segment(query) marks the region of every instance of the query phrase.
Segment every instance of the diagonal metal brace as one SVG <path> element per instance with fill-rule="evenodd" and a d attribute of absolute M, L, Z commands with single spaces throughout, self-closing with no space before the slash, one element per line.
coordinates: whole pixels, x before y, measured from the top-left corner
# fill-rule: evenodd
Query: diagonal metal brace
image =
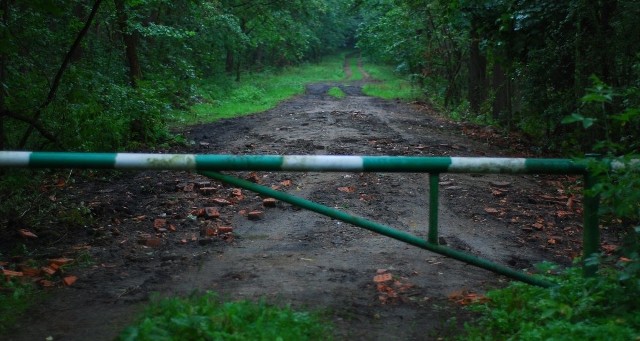
<path fill-rule="evenodd" d="M 398 230 L 388 226 L 368 220 L 362 217 L 352 215 L 330 207 L 286 193 L 274 190 L 270 188 L 256 184 L 246 180 L 216 172 L 204 171 L 198 172 L 205 176 L 267 196 L 341 221 L 346 222 L 371 231 L 409 244 L 430 251 L 447 256 L 478 267 L 515 279 L 530 284 L 542 287 L 550 287 L 555 284 L 547 281 L 490 261 L 479 257 L 430 242 L 406 232 Z"/>

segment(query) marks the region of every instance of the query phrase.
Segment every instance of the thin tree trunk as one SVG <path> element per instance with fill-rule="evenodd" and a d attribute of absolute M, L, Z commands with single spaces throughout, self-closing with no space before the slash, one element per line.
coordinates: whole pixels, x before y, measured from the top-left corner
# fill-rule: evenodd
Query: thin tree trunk
<path fill-rule="evenodd" d="M 486 100 L 487 92 L 486 66 L 487 62 L 486 57 L 481 53 L 479 44 L 480 38 L 477 29 L 477 19 L 473 18 L 471 24 L 470 37 L 471 39 L 469 53 L 469 74 L 468 97 L 471 111 L 475 113 L 480 113 L 482 103 Z"/>
<path fill-rule="evenodd" d="M 138 56 L 137 49 L 139 38 L 137 34 L 129 32 L 127 21 L 129 20 L 126 12 L 124 0 L 114 0 L 114 2 L 117 14 L 117 19 L 125 49 L 125 56 L 128 64 L 130 85 L 133 87 L 137 87 L 138 82 L 142 77 L 142 71 Z"/>
<path fill-rule="evenodd" d="M 2 51 L 0 54 L 0 112 L 3 112 L 5 109 L 5 99 L 7 95 L 5 86 L 7 77 L 7 71 L 8 57 L 6 52 Z M 9 0 L 1 0 L 0 5 L 3 13 L 2 18 L 2 26 L 5 27 L 7 26 L 9 15 Z M 0 150 L 4 150 L 6 138 L 5 133 L 4 123 L 5 117 L 4 115 L 0 115 Z"/>
<path fill-rule="evenodd" d="M 37 110 L 32 120 L 35 124 L 38 122 L 43 111 L 55 98 L 63 75 L 71 61 L 72 57 L 76 52 L 79 47 L 82 40 L 88 31 L 99 8 L 102 0 L 96 0 L 88 17 L 83 28 L 81 30 L 72 44 L 55 76 L 49 92 L 45 101 Z M 27 129 L 20 142 L 19 147 L 21 150 L 25 146 L 34 129 L 34 124 L 31 124 Z"/>

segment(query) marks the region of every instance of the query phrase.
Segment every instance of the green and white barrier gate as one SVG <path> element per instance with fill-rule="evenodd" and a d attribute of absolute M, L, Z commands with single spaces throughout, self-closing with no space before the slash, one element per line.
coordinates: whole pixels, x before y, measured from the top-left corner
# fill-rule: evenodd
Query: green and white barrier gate
<path fill-rule="evenodd" d="M 439 174 L 447 172 L 458 173 L 556 174 L 579 174 L 585 176 L 585 190 L 594 185 L 594 179 L 586 170 L 585 166 L 566 159 L 487 158 L 467 157 L 361 156 L 305 155 L 278 156 L 274 155 L 219 155 L 173 154 L 110 153 L 24 152 L 16 151 L 0 151 L 0 168 L 19 167 L 46 168 L 121 169 L 194 170 L 206 176 L 274 198 L 372 231 L 430 251 L 434 252 L 531 284 L 547 287 L 552 284 L 524 273 L 460 251 L 438 245 L 438 192 Z M 405 232 L 313 202 L 241 179 L 218 173 L 213 171 L 308 171 L 331 172 L 429 172 L 430 190 L 429 226 L 427 241 Z M 599 251 L 598 199 L 585 191 L 584 206 L 583 259 Z M 590 275 L 596 272 L 595 266 L 585 266 L 585 274 Z"/>

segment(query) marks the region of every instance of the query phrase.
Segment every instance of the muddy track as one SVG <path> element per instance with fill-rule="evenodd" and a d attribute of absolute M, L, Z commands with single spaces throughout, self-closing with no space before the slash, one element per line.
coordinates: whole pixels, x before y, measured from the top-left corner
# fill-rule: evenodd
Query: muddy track
<path fill-rule="evenodd" d="M 62 193 L 67 203 L 87 203 L 96 218 L 96 227 L 49 247 L 47 256 L 77 256 L 79 244 L 96 262 L 69 270 L 80 278 L 72 287 L 52 289 L 50 295 L 32 309 L 4 339 L 15 340 L 38 340 L 51 336 L 55 340 L 111 340 L 129 323 L 154 292 L 169 295 L 212 290 L 229 299 L 257 299 L 263 297 L 270 302 L 326 311 L 332 317 L 339 339 L 391 340 L 432 339 L 453 333 L 470 314 L 449 298 L 464 292 L 481 292 L 508 282 L 503 277 L 280 202 L 274 207 L 263 207 L 263 197 L 213 182 L 194 173 L 148 172 L 114 173 L 101 180 L 82 176 Z M 165 152 L 236 154 L 320 154 L 343 155 L 502 156 L 512 152 L 493 147 L 487 139 L 473 139 L 466 136 L 460 126 L 431 115 L 427 107 L 377 99 L 361 95 L 362 81 L 308 85 L 306 93 L 261 114 L 190 127 L 183 132 L 192 145 Z M 579 211 L 556 215 L 559 203 L 543 199 L 557 197 L 558 185 L 572 179 L 529 176 L 465 175 L 443 174 L 441 181 L 441 241 L 454 248 L 523 270 L 544 259 L 566 263 L 579 252 Z M 242 172 L 235 175 L 422 236 L 427 236 L 428 176 L 424 174 L 364 173 L 310 173 Z M 218 218 L 197 217 L 193 210 L 214 205 L 221 214 Z M 233 226 L 233 235 L 206 235 L 209 228 Z M 152 229 L 156 218 L 166 219 L 176 232 Z M 340 101 L 327 95 L 327 90 L 338 85 L 348 96 Z M 380 286 L 373 278 L 386 272 L 395 279 Z M 247 211 L 262 210 L 260 219 L 248 219 Z M 219 207 L 211 200 L 222 197 L 230 203 Z M 149 237 L 159 238 L 160 244 L 146 243 Z M 453 326 L 446 321 L 451 317 L 458 317 Z M 544 229 L 530 228 L 543 221 Z"/>

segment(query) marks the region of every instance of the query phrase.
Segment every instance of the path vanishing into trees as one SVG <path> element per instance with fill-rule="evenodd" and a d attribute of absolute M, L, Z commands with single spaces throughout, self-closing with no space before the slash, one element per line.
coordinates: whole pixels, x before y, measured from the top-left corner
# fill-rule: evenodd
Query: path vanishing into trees
<path fill-rule="evenodd" d="M 470 314 L 461 307 L 488 288 L 505 285 L 506 278 L 286 204 L 266 202 L 260 196 L 212 181 L 190 172 L 142 171 L 80 177 L 64 186 L 58 197 L 91 210 L 97 227 L 87 234 L 77 230 L 59 231 L 59 242 L 45 250 L 52 257 L 86 258 L 92 261 L 66 270 L 79 278 L 69 287 L 50 289 L 50 295 L 34 306 L 4 340 L 41 340 L 51 336 L 55 340 L 111 340 L 134 319 L 154 291 L 168 296 L 212 289 L 226 299 L 260 299 L 304 309 L 320 309 L 328 313 L 336 327 L 337 339 L 402 340 L 433 338 L 454 334 Z M 505 140 L 489 130 L 458 124 L 440 118 L 429 107 L 419 103 L 408 104 L 365 96 L 361 88 L 371 78 L 361 69 L 362 80 L 307 85 L 306 93 L 263 113 L 185 128 L 184 132 L 190 147 L 174 147 L 164 152 L 273 155 L 286 154 L 461 156 L 510 156 L 519 153 L 517 140 Z M 443 174 L 441 178 L 441 243 L 519 269 L 531 269 L 532 265 L 545 259 L 566 263 L 580 252 L 579 197 L 567 208 L 567 191 L 574 179 L 567 177 Z M 428 216 L 428 174 L 239 172 L 240 177 L 426 237 Z M 347 96 L 340 100 L 326 94 L 331 87 L 339 87 Z M 383 274 L 391 274 L 392 281 L 379 281 Z"/>

